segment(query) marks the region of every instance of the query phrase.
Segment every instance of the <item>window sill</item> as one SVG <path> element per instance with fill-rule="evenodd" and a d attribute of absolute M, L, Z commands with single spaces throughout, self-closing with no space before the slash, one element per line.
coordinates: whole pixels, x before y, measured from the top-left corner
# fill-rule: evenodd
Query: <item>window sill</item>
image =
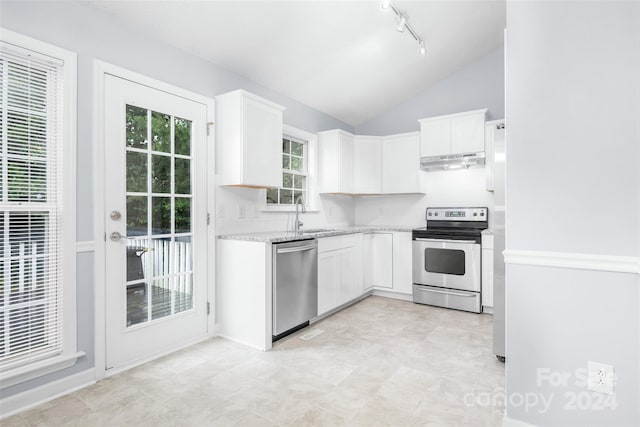
<path fill-rule="evenodd" d="M 295 206 L 273 206 L 269 207 L 263 207 L 260 212 L 271 213 L 295 213 L 296 210 Z M 305 213 L 300 210 L 299 212 L 303 214 L 306 213 L 310 213 L 319 212 L 319 209 L 315 208 L 307 208 Z"/>
<path fill-rule="evenodd" d="M 50 358 L 4 372 L 0 376 L 2 380 L 0 388 L 5 388 L 36 378 L 73 366 L 79 358 L 84 356 L 85 352 L 78 352 L 70 355 L 61 355 Z"/>

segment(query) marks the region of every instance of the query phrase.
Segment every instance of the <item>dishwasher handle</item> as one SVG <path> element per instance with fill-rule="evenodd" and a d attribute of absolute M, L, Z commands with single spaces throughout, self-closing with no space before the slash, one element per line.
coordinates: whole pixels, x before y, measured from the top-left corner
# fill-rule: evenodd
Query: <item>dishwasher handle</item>
<path fill-rule="evenodd" d="M 305 245 L 307 246 L 302 246 L 285 248 L 277 249 L 277 254 L 288 253 L 299 252 L 311 250 L 313 249 L 317 249 L 317 245 Z"/>

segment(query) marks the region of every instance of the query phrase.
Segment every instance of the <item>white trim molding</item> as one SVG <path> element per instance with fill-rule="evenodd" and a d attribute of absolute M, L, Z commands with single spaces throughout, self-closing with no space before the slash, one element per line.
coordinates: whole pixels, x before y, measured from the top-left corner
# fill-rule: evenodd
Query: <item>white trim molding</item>
<path fill-rule="evenodd" d="M 503 252 L 505 264 L 536 266 L 587 270 L 636 274 L 640 274 L 640 257 L 589 254 L 537 251 L 515 250 L 506 250 Z"/>
<path fill-rule="evenodd" d="M 95 374 L 93 369 L 89 369 L 79 373 L 65 377 L 56 381 L 50 382 L 41 386 L 4 398 L 0 399 L 0 419 L 4 419 L 23 411 L 27 410 L 62 396 L 86 387 L 95 383 Z"/>

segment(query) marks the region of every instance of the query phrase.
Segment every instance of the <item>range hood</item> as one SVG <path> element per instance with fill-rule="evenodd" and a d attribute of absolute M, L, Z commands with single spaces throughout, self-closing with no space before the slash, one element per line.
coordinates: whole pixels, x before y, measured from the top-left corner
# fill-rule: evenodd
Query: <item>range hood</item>
<path fill-rule="evenodd" d="M 420 162 L 421 170 L 426 171 L 433 171 L 452 170 L 466 168 L 473 166 L 485 165 L 485 152 L 478 152 L 476 153 L 452 154 L 448 155 L 428 157 L 422 157 Z"/>

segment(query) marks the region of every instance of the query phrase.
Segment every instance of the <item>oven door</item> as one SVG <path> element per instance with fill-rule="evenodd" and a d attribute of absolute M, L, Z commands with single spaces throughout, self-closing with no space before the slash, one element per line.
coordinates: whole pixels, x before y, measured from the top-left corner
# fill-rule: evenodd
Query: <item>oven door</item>
<path fill-rule="evenodd" d="M 469 291 L 480 292 L 481 286 L 481 245 L 475 241 L 416 238 L 413 242 L 413 283 L 415 284 L 450 288 Z"/>

